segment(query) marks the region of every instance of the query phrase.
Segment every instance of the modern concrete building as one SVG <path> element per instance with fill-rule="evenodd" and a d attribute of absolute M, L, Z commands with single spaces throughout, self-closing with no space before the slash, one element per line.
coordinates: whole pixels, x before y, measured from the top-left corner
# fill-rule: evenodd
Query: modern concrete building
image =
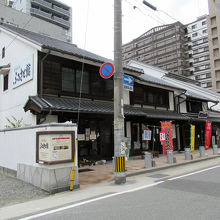
<path fill-rule="evenodd" d="M 9 1 L 1 0 L 0 5 L 1 3 L 0 12 L 0 21 L 3 23 L 14 25 L 14 26 L 41 34 L 58 39 L 63 41 L 70 42 L 72 41 L 72 8 L 58 1 L 53 0 L 49 1 L 39 0 L 16 0 L 13 4 L 9 4 Z"/>
<path fill-rule="evenodd" d="M 208 1 L 209 7 L 208 29 L 209 33 L 209 48 L 211 64 L 212 82 L 212 89 L 217 92 L 220 92 L 220 0 L 210 0 Z"/>
<path fill-rule="evenodd" d="M 190 72 L 186 70 L 189 66 L 187 59 L 188 57 L 186 53 L 188 50 L 187 41 L 189 40 L 185 37 L 186 33 L 186 29 L 184 25 L 178 22 L 172 24 L 156 27 L 153 28 L 137 38 L 130 42 L 122 46 L 123 60 L 125 63 L 132 59 L 153 65 L 172 72 L 182 75 L 189 76 Z"/>
<path fill-rule="evenodd" d="M 187 35 L 189 40 L 188 45 L 189 50 L 188 52 L 189 58 L 188 62 L 190 67 L 187 70 L 191 72 L 190 78 L 196 80 L 200 82 L 201 87 L 208 88 L 212 88 L 211 76 L 210 63 L 209 51 L 208 32 L 207 21 L 207 17 L 205 14 L 204 16 L 198 17 L 197 20 L 187 25 Z"/>

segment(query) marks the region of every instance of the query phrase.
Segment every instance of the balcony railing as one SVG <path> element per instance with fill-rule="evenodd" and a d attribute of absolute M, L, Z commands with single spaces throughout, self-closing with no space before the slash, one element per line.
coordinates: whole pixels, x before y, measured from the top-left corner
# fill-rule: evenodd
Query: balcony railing
<path fill-rule="evenodd" d="M 62 26 L 66 28 L 70 28 L 70 23 L 67 21 L 63 19 L 56 16 L 53 16 L 52 19 L 54 21 Z"/>
<path fill-rule="evenodd" d="M 53 5 L 53 10 L 57 12 L 59 13 L 57 14 L 66 15 L 68 18 L 70 16 L 70 12 L 69 11 L 55 5 Z"/>
<path fill-rule="evenodd" d="M 32 3 L 48 8 L 51 9 L 52 7 L 52 3 L 47 2 L 42 0 L 31 0 L 31 4 Z"/>
<path fill-rule="evenodd" d="M 32 8 L 31 9 L 31 14 L 33 15 L 42 17 L 48 19 L 46 20 L 51 20 L 52 22 L 51 18 L 51 14 L 49 13 L 47 13 L 38 9 Z"/>

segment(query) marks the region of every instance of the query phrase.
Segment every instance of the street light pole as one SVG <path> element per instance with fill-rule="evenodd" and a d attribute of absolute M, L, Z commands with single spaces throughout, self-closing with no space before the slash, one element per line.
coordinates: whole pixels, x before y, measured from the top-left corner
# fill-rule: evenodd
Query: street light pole
<path fill-rule="evenodd" d="M 114 64 L 115 68 L 114 79 L 114 149 L 115 175 L 115 184 L 121 184 L 126 182 L 125 165 L 125 157 L 124 153 L 122 149 L 124 142 L 124 118 L 123 88 L 123 80 L 122 57 L 122 25 L 121 0 L 114 0 Z"/>

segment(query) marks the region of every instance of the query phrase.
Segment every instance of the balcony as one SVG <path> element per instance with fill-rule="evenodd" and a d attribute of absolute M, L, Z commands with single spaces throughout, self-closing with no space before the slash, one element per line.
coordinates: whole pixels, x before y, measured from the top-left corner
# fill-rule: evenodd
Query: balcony
<path fill-rule="evenodd" d="M 70 11 L 68 10 L 66 10 L 58 6 L 54 5 L 53 6 L 53 11 L 57 13 L 58 14 L 62 15 L 63 17 L 63 15 L 69 17 L 70 15 Z"/>
<path fill-rule="evenodd" d="M 51 14 L 49 13 L 47 13 L 38 9 L 32 8 L 31 9 L 31 15 L 35 15 L 34 16 L 42 18 L 50 21 L 51 22 L 52 22 L 51 18 Z"/>
<path fill-rule="evenodd" d="M 70 23 L 62 18 L 56 17 L 58 16 L 53 16 L 52 19 L 52 21 L 65 28 L 70 28 Z"/>
<path fill-rule="evenodd" d="M 52 6 L 52 3 L 46 2 L 48 1 L 40 0 L 31 0 L 31 2 L 32 4 L 40 6 L 51 10 Z"/>

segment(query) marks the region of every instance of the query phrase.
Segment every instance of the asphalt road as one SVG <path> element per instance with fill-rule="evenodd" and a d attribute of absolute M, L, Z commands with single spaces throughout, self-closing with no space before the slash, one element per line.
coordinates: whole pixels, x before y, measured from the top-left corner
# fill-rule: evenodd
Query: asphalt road
<path fill-rule="evenodd" d="M 45 219 L 49 220 L 62 219 L 76 219 L 82 220 L 95 219 L 97 220 L 102 219 L 144 219 L 144 220 L 148 219 L 152 220 L 157 219 L 170 219 L 168 220 L 177 219 L 191 219 L 195 220 L 198 219 L 220 219 L 220 168 L 219 166 L 215 168 L 206 169 L 206 171 L 200 172 L 196 172 L 192 174 L 175 178 L 159 180 L 158 182 L 155 175 L 155 182 L 150 185 L 146 185 L 136 189 L 121 193 L 113 193 L 78 203 L 72 204 L 66 207 L 61 207 L 60 210 L 52 210 L 48 213 L 44 213 L 39 216 L 40 217 L 34 216 L 26 219 Z"/>

